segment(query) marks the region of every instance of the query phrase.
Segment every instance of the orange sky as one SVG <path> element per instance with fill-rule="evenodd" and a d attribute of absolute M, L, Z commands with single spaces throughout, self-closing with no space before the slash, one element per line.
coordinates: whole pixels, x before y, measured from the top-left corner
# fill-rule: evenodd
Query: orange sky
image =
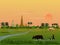
<path fill-rule="evenodd" d="M 42 22 L 56 22 L 60 24 L 60 0 L 0 0 L 0 22 L 1 22 L 3 21 L 6 22 L 6 21 L 9 22 L 11 24 L 12 20 L 14 20 L 15 23 L 16 25 L 17 23 L 20 24 L 20 18 L 22 14 L 24 18 L 24 24 L 26 24 L 28 21 L 32 21 L 34 24 L 33 25 L 40 25 L 40 23 L 42 23 Z M 47 21 L 46 18 L 48 16 L 49 13 L 51 16 L 50 19 L 48 18 L 50 21 Z M 51 17 L 53 17 L 51 18 Z M 50 19 L 51 19 L 51 20 Z"/>

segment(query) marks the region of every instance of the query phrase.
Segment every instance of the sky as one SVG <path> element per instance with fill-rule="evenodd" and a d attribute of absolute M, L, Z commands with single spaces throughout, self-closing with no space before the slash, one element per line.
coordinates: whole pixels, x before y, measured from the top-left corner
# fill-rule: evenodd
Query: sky
<path fill-rule="evenodd" d="M 54 23 L 59 23 L 60 25 L 60 0 L 0 0 L 0 23 L 3 22 L 9 22 L 9 24 L 11 24 L 13 19 L 15 24 L 20 24 L 21 16 L 23 16 L 24 20 L 24 25 L 28 24 L 26 23 L 30 21 L 33 22 L 33 25 L 40 25 L 40 23 L 44 22 L 48 22 L 49 24 Z"/>

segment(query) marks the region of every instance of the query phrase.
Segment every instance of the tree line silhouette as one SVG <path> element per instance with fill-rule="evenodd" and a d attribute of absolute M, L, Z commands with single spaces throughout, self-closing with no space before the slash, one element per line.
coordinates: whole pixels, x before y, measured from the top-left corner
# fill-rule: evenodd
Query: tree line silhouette
<path fill-rule="evenodd" d="M 7 22 L 1 22 L 1 28 L 47 28 L 51 27 L 55 28 L 59 28 L 59 27 L 58 23 L 55 23 L 51 24 L 51 25 L 50 27 L 49 23 L 41 23 L 41 25 L 39 26 L 29 26 L 33 24 L 32 22 L 28 22 L 28 24 L 27 22 L 28 26 L 19 26 L 17 23 L 16 26 L 9 26 L 9 23 Z"/>

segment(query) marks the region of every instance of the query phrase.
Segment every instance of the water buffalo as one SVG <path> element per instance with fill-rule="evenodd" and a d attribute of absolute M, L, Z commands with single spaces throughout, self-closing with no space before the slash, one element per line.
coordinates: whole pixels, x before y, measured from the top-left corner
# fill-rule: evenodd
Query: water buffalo
<path fill-rule="evenodd" d="M 31 38 L 33 39 L 44 39 L 43 36 L 44 35 L 36 35 Z"/>

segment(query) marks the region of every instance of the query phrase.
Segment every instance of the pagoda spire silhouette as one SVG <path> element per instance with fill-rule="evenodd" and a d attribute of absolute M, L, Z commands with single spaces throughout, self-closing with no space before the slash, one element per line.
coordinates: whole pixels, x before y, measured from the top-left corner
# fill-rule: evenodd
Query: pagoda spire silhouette
<path fill-rule="evenodd" d="M 24 26 L 23 23 L 23 16 L 21 16 L 21 22 L 20 26 Z"/>
<path fill-rule="evenodd" d="M 14 20 L 12 20 L 12 25 L 10 26 L 14 27 L 15 25 L 14 24 Z"/>

